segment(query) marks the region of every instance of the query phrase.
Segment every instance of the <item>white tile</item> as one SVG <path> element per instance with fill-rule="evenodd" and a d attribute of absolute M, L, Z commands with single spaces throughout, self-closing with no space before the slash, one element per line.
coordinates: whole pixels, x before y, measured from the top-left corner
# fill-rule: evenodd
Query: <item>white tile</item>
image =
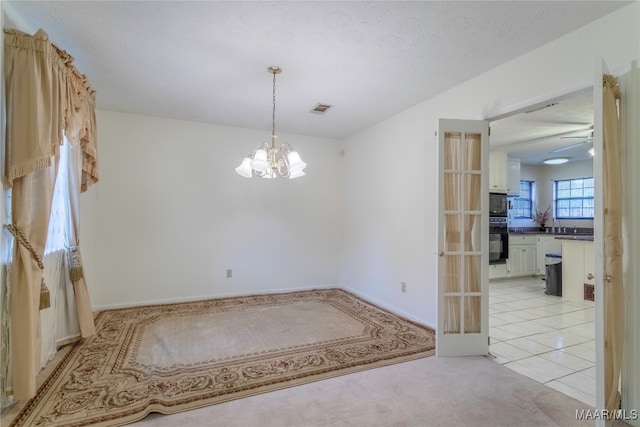
<path fill-rule="evenodd" d="M 538 318 L 542 318 L 552 316 L 557 314 L 559 313 L 552 313 L 548 311 L 543 307 L 538 307 L 534 308 L 531 308 L 523 310 L 522 309 L 522 313 L 526 313 L 528 315 L 535 315 L 537 319 Z"/>
<path fill-rule="evenodd" d="M 532 298 L 522 301 L 522 304 L 528 308 L 533 308 L 544 307 L 548 305 L 548 301 L 544 298 L 538 297 L 534 298 Z"/>
<path fill-rule="evenodd" d="M 541 324 L 551 327 L 555 329 L 562 329 L 573 326 L 584 324 L 583 320 L 578 319 L 574 317 L 570 317 L 566 314 L 560 314 L 542 318 L 537 321 Z"/>
<path fill-rule="evenodd" d="M 494 327 L 489 330 L 490 337 L 496 338 L 497 340 L 502 341 L 508 340 L 520 337 L 520 334 L 510 331 L 504 330 L 503 327 L 511 325 L 503 325 L 505 326 Z"/>
<path fill-rule="evenodd" d="M 561 329 L 564 331 L 587 338 L 591 339 L 595 339 L 595 322 L 589 322 L 565 328 Z"/>
<path fill-rule="evenodd" d="M 504 366 L 508 367 L 539 382 L 543 383 L 569 375 L 575 372 L 570 369 L 547 360 L 538 356 L 533 356 L 531 357 L 512 362 L 506 363 Z"/>
<path fill-rule="evenodd" d="M 507 324 L 516 323 L 524 321 L 524 319 L 516 315 L 509 313 L 504 312 L 502 313 L 495 313 L 491 315 L 493 317 L 499 320 L 503 320 L 505 323 L 502 324 Z"/>
<path fill-rule="evenodd" d="M 538 278 L 527 278 L 494 282 L 490 282 L 490 351 L 496 362 L 532 378 L 591 406 L 595 405 L 595 400 L 587 383 L 594 382 L 586 379 L 595 379 L 595 351 L 594 328 L 595 311 L 593 302 L 567 301 L 561 298 L 544 294 L 545 283 Z"/>
<path fill-rule="evenodd" d="M 554 330 L 554 331 L 533 335 L 529 337 L 532 340 L 541 344 L 558 349 L 564 348 L 570 346 L 587 342 L 590 339 L 577 335 L 568 333 L 561 330 Z"/>
<path fill-rule="evenodd" d="M 530 334 L 536 334 L 548 332 L 555 330 L 553 328 L 542 324 L 537 320 L 530 320 L 516 324 L 520 327 L 530 332 Z"/>
<path fill-rule="evenodd" d="M 535 355 L 549 352 L 555 350 L 548 346 L 538 343 L 527 338 L 518 338 L 516 339 L 508 340 L 507 343 L 514 346 L 522 349 L 530 353 Z"/>
<path fill-rule="evenodd" d="M 506 332 L 513 334 L 511 338 L 515 338 L 533 335 L 537 333 L 533 328 L 524 326 L 520 323 L 515 323 L 513 324 L 509 324 L 500 326 L 499 329 Z"/>
<path fill-rule="evenodd" d="M 540 316 L 541 315 L 530 312 L 529 309 L 525 309 L 523 310 L 512 311 L 508 313 L 512 315 L 521 318 L 524 320 L 535 320 L 540 318 Z"/>
<path fill-rule="evenodd" d="M 489 326 L 492 327 L 493 327 L 499 326 L 510 323 L 505 320 L 499 318 L 492 315 L 490 315 L 489 318 Z"/>
<path fill-rule="evenodd" d="M 558 381 L 575 389 L 580 390 L 590 395 L 595 396 L 596 392 L 596 382 L 594 378 L 584 373 L 580 372 L 576 372 L 557 379 Z"/>
<path fill-rule="evenodd" d="M 537 309 L 542 311 L 544 313 L 545 317 L 553 315 L 562 314 L 565 312 L 565 309 L 561 303 L 557 303 L 553 304 L 547 305 L 543 307 L 538 307 Z"/>
<path fill-rule="evenodd" d="M 551 352 L 540 354 L 539 356 L 553 362 L 571 369 L 574 371 L 581 371 L 589 368 L 594 366 L 593 362 L 589 361 L 559 350 L 556 350 Z"/>
<path fill-rule="evenodd" d="M 500 342 L 489 346 L 490 353 L 498 357 L 507 361 L 514 361 L 526 358 L 532 356 L 532 354 L 524 350 L 504 342 Z"/>
<path fill-rule="evenodd" d="M 583 321 L 584 322 L 594 321 L 595 319 L 595 309 L 591 308 L 586 308 L 588 309 L 584 309 L 568 313 L 567 312 L 567 316 L 575 318 Z"/>
<path fill-rule="evenodd" d="M 544 384 L 558 391 L 584 403 L 593 407 L 595 407 L 595 397 L 583 391 L 575 389 L 557 380 L 553 380 Z"/>
<path fill-rule="evenodd" d="M 590 344 L 591 342 L 581 344 L 567 347 L 561 350 L 569 354 L 589 361 L 595 363 L 595 349 Z"/>

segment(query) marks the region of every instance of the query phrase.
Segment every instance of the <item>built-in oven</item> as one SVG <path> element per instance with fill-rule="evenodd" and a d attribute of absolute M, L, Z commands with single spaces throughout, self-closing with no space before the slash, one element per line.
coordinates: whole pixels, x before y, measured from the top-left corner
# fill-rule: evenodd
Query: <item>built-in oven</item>
<path fill-rule="evenodd" d="M 501 217 L 491 216 L 489 220 L 489 264 L 505 264 L 508 258 L 508 228 L 507 217 Z"/>
<path fill-rule="evenodd" d="M 496 193 L 490 193 L 489 214 L 490 216 L 499 217 L 507 217 L 508 211 L 508 200 L 506 194 Z"/>

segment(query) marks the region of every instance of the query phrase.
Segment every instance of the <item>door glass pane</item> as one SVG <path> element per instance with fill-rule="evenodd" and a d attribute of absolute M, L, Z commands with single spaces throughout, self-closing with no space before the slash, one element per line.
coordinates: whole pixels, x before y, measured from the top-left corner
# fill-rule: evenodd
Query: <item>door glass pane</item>
<path fill-rule="evenodd" d="M 481 135 L 476 133 L 465 133 L 466 151 L 466 170 L 480 172 L 482 168 L 481 145 Z"/>
<path fill-rule="evenodd" d="M 445 226 L 443 230 L 444 234 L 444 243 L 446 252 L 458 252 L 462 250 L 461 241 L 461 232 L 462 227 L 460 223 L 462 217 L 460 215 L 448 214 L 445 217 Z"/>
<path fill-rule="evenodd" d="M 465 321 L 464 332 L 467 333 L 480 333 L 481 329 L 481 296 L 466 296 L 464 302 L 465 305 L 464 310 Z"/>
<path fill-rule="evenodd" d="M 461 133 L 457 132 L 446 132 L 444 139 L 444 170 L 460 170 L 461 146 Z"/>
<path fill-rule="evenodd" d="M 465 270 L 465 292 L 481 292 L 481 279 L 480 275 L 481 269 L 481 255 L 466 255 L 464 264 Z"/>
<path fill-rule="evenodd" d="M 481 182 L 481 175 L 470 173 L 465 175 L 464 182 L 464 187 L 459 194 L 463 201 L 464 210 L 473 211 L 481 211 L 481 197 L 482 193 Z"/>
<path fill-rule="evenodd" d="M 461 297 L 457 296 L 449 296 L 444 298 L 445 308 L 446 308 L 445 312 L 444 325 L 443 332 L 446 334 L 450 333 L 454 333 L 458 334 L 461 332 L 460 317 L 460 307 Z"/>
<path fill-rule="evenodd" d="M 481 224 L 481 215 L 464 215 L 463 229 L 464 245 L 464 252 L 478 251 L 480 250 L 481 234 L 482 229 Z"/>
<path fill-rule="evenodd" d="M 461 268 L 461 259 L 462 259 L 460 255 L 445 255 L 445 283 L 446 285 L 445 292 L 461 292 L 460 280 Z"/>
<path fill-rule="evenodd" d="M 444 175 L 444 209 L 447 211 L 460 210 L 461 208 L 460 200 L 461 186 L 461 174 L 457 173 L 445 172 Z"/>

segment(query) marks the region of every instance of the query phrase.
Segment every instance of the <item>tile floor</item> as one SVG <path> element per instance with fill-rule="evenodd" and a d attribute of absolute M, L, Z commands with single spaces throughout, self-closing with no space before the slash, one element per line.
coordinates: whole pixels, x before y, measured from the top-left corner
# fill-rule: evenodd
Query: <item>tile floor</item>
<path fill-rule="evenodd" d="M 523 279 L 491 281 L 489 287 L 490 352 L 498 363 L 590 405 L 595 407 L 595 311 L 593 302 L 564 302 L 561 297 L 544 295 L 545 283 L 541 278 L 525 278 Z"/>

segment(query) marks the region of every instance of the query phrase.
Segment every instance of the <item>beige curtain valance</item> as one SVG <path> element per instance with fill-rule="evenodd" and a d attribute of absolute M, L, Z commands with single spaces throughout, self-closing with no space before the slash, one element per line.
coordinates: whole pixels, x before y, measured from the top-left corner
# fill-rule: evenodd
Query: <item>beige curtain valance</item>
<path fill-rule="evenodd" d="M 51 167 L 52 157 L 58 154 L 63 132 L 72 145 L 79 145 L 82 149 L 82 167 L 81 192 L 99 180 L 97 161 L 97 134 L 95 114 L 95 93 L 84 75 L 80 74 L 73 65 L 73 57 L 50 42 L 47 34 L 42 29 L 32 35 L 14 29 L 6 29 L 4 41 L 6 96 L 6 112 L 7 118 L 5 184 L 9 187 L 13 186 L 14 180 L 35 171 Z"/>

